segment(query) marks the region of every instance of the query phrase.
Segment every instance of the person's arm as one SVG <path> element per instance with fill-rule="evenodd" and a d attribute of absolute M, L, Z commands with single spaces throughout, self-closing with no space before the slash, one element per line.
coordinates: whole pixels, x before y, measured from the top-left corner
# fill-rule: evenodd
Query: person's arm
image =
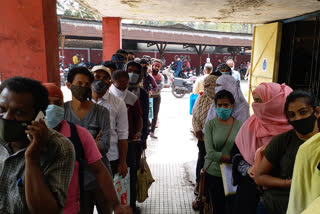
<path fill-rule="evenodd" d="M 100 145 L 101 153 L 102 155 L 106 155 L 110 147 L 111 125 L 110 127 L 110 114 L 108 109 L 104 107 L 103 106 L 103 110 L 100 114 L 100 118 L 104 118 L 100 120 L 100 127 L 102 131 L 100 141 L 99 147 Z"/>
<path fill-rule="evenodd" d="M 200 141 L 204 141 L 204 136 L 202 131 L 203 127 L 201 122 L 198 117 L 199 109 L 199 104 L 201 97 L 197 99 L 193 108 L 192 121 L 193 130 L 195 135 L 198 139 Z"/>
<path fill-rule="evenodd" d="M 135 124 L 137 128 L 136 130 L 137 130 L 135 134 L 134 139 L 138 139 L 141 138 L 141 133 L 143 126 L 142 116 L 142 112 L 139 100 L 138 99 L 134 105 L 133 109 L 135 116 L 136 114 L 136 119 Z"/>
<path fill-rule="evenodd" d="M 42 119 L 40 122 L 33 121 L 31 126 L 27 126 L 29 130 L 25 132 L 33 137 L 33 138 L 25 153 L 25 190 L 26 202 L 29 209 L 30 213 L 50 213 L 55 214 L 61 212 L 64 204 L 63 200 L 59 191 L 64 191 L 65 195 L 67 194 L 68 185 L 71 179 L 74 165 L 75 157 L 74 151 L 70 142 L 65 142 L 65 143 L 70 143 L 69 151 L 65 151 L 64 155 L 60 153 L 56 160 L 59 163 L 52 163 L 57 165 L 52 168 L 50 172 L 55 179 L 53 179 L 55 183 L 59 179 L 59 184 L 60 189 L 56 189 L 50 190 L 50 188 L 54 188 L 54 184 L 50 187 L 51 183 L 46 180 L 40 164 L 40 157 L 41 149 L 48 141 L 48 129 Z M 56 192 L 57 190 L 58 193 L 54 195 L 52 191 Z"/>
<path fill-rule="evenodd" d="M 195 94 L 199 94 L 199 79 L 197 80 L 196 81 L 194 85 L 193 92 L 191 93 Z"/>
<path fill-rule="evenodd" d="M 128 172 L 126 160 L 127 153 L 128 147 L 128 116 L 126 104 L 121 99 L 121 101 L 118 106 L 118 109 L 116 117 L 116 128 L 118 137 L 119 157 L 118 172 L 121 176 L 125 177 Z"/>
<path fill-rule="evenodd" d="M 213 145 L 214 145 L 213 135 L 212 134 L 214 127 L 212 122 L 210 121 L 205 124 L 205 133 L 204 138 L 206 153 L 207 153 L 206 157 L 208 157 L 208 159 L 212 160 L 215 162 L 220 162 L 221 158 L 223 157 L 222 153 L 215 150 Z"/>
<path fill-rule="evenodd" d="M 290 188 L 291 184 L 291 179 L 283 179 L 271 176 L 271 172 L 273 168 L 273 166 L 264 156 L 259 167 L 257 170 L 255 178 L 255 181 L 257 185 L 269 188 L 281 188 L 286 189 Z"/>
<path fill-rule="evenodd" d="M 111 203 L 113 211 L 114 209 L 116 213 L 132 213 L 131 208 L 128 206 L 121 206 L 119 201 L 115 190 L 113 184 L 113 180 L 108 171 L 101 160 L 99 160 L 89 165 L 90 168 L 93 174 L 94 174 L 101 189 L 104 194 L 105 198 Z"/>
<path fill-rule="evenodd" d="M 148 129 L 149 117 L 149 100 L 148 93 L 144 90 L 140 88 L 141 91 L 140 92 L 141 102 L 140 102 L 142 113 L 143 126 L 142 130 L 141 137 L 142 142 L 145 142 L 147 140 L 149 133 Z"/>
<path fill-rule="evenodd" d="M 158 86 L 155 80 L 152 75 L 149 74 L 148 76 L 152 86 L 152 91 L 157 91 L 158 90 Z"/>

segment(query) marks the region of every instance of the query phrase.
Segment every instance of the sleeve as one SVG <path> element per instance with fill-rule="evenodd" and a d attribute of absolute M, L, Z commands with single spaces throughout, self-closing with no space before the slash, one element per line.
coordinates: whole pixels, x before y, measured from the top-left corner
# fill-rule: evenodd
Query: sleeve
<path fill-rule="evenodd" d="M 311 192 L 309 187 L 313 185 L 309 182 L 312 181 L 306 176 L 311 174 L 310 169 L 312 167 L 306 167 L 305 165 L 309 162 L 306 157 L 308 156 L 304 152 L 304 151 L 299 149 L 296 157 L 293 174 L 289 200 L 287 212 L 287 214 L 297 214 L 302 212 L 308 206 L 307 199 L 308 198 L 310 199 L 310 194 L 309 197 L 304 194 Z"/>
<path fill-rule="evenodd" d="M 159 85 L 158 86 L 158 87 L 157 91 L 161 91 L 164 87 L 164 78 L 162 74 L 160 74 L 161 76 L 161 81 Z"/>
<path fill-rule="evenodd" d="M 139 100 L 139 98 L 135 103 L 133 107 L 132 106 L 133 115 L 137 115 L 134 117 L 138 118 L 136 117 L 141 117 L 143 116 L 141 106 Z M 138 120 L 136 119 L 133 120 L 135 124 L 134 123 L 134 127 L 138 127 L 138 122 L 137 124 Z M 136 128 L 135 131 L 137 131 Z"/>
<path fill-rule="evenodd" d="M 102 132 L 100 142 L 101 152 L 102 154 L 106 154 L 108 151 L 110 147 L 111 128 L 110 125 L 110 114 L 107 108 L 100 106 L 104 109 L 103 110 L 101 113 L 99 121 L 100 121 L 100 125 Z M 103 118 L 105 119 L 100 119 Z"/>
<path fill-rule="evenodd" d="M 152 90 L 155 91 L 157 91 L 158 87 L 158 86 L 154 78 L 150 75 L 148 75 L 150 81 L 152 86 Z"/>
<path fill-rule="evenodd" d="M 129 130 L 128 125 L 128 113 L 127 108 L 124 102 L 124 101 L 121 100 L 120 105 L 119 103 L 116 119 L 116 126 L 118 137 L 119 140 L 123 140 L 128 139 Z"/>
<path fill-rule="evenodd" d="M 49 167 L 45 169 L 44 174 L 47 183 L 50 190 L 53 194 L 59 205 L 59 206 L 64 207 L 65 203 L 67 199 L 67 193 L 68 189 L 73 173 L 75 162 L 75 152 L 72 143 L 66 138 L 62 136 L 58 136 L 60 137 L 55 138 L 59 143 L 58 147 L 54 154 L 55 158 L 52 163 Z"/>
<path fill-rule="evenodd" d="M 197 99 L 195 103 L 193 108 L 192 121 L 193 130 L 195 133 L 202 130 L 203 126 L 202 128 L 202 124 L 201 122 L 198 118 L 199 114 L 198 116 L 199 110 L 199 104 L 201 97 Z"/>
<path fill-rule="evenodd" d="M 213 121 L 208 121 L 205 125 L 205 135 L 204 133 L 205 145 L 206 153 L 207 153 L 206 157 L 208 157 L 208 159 L 218 162 L 220 162 L 220 161 L 222 154 L 221 152 L 217 152 L 214 148 L 214 141 L 212 133 L 214 132 L 214 130 Z"/>
<path fill-rule="evenodd" d="M 143 124 L 143 127 L 141 135 L 141 140 L 146 140 L 148 137 L 149 133 L 148 129 L 149 117 L 149 98 L 147 92 L 142 89 L 140 89 L 141 91 L 140 96 L 142 96 L 141 103 L 139 104 L 141 104 Z"/>
<path fill-rule="evenodd" d="M 77 130 L 79 138 L 80 138 L 84 151 L 85 158 L 88 164 L 89 165 L 101 159 L 102 157 L 102 156 L 98 149 L 94 139 L 87 129 L 84 128 L 80 126 L 76 125 Z"/>
<path fill-rule="evenodd" d="M 283 154 L 281 144 L 287 139 L 285 139 L 279 135 L 277 136 L 275 136 L 270 142 L 264 151 L 264 155 L 269 162 L 274 166 L 278 165 Z"/>

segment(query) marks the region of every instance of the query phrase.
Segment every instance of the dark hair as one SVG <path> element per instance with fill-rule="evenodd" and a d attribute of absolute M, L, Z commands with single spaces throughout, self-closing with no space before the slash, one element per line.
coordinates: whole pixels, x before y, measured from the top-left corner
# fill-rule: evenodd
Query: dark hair
<path fill-rule="evenodd" d="M 127 73 L 129 66 L 133 66 L 138 67 L 138 69 L 141 73 L 141 70 L 142 66 L 138 63 L 132 60 L 130 61 L 125 65 L 124 69 Z"/>
<path fill-rule="evenodd" d="M 232 93 L 226 90 L 222 90 L 218 92 L 217 92 L 215 96 L 215 102 L 216 104 L 218 100 L 223 98 L 227 98 L 230 102 L 232 104 L 236 103 L 235 102 L 234 95 L 233 97 Z"/>
<path fill-rule="evenodd" d="M 93 75 L 86 67 L 80 66 L 81 67 L 76 67 L 70 70 L 67 77 L 68 82 L 72 83 L 74 79 L 77 74 L 82 74 L 88 77 L 90 82 L 92 83 L 94 81 L 94 77 Z"/>
<path fill-rule="evenodd" d="M 101 64 L 108 68 L 115 70 L 116 70 L 116 67 L 115 63 L 114 63 L 111 61 L 106 61 Z"/>
<path fill-rule="evenodd" d="M 126 78 L 129 79 L 129 76 L 127 72 L 122 70 L 116 70 L 112 75 L 112 81 L 114 81 L 114 82 L 122 78 Z"/>
<path fill-rule="evenodd" d="M 48 92 L 46 88 L 38 81 L 28 78 L 17 76 L 14 77 L 10 78 L 3 81 L 3 82 L 0 86 L 0 94 L 6 87 L 9 91 L 17 93 L 29 93 L 33 96 L 34 108 L 35 112 L 37 113 L 42 110 L 44 114 L 46 110 L 49 103 L 48 96 Z"/>
<path fill-rule="evenodd" d="M 127 53 L 129 54 L 136 55 L 131 51 L 129 52 Z"/>
<path fill-rule="evenodd" d="M 289 104 L 297 100 L 297 99 L 301 99 L 308 105 L 314 108 L 316 108 L 318 105 L 318 101 L 316 97 L 310 92 L 300 90 L 296 90 L 292 92 L 287 96 L 284 111 L 286 116 L 287 116 L 288 108 Z"/>
<path fill-rule="evenodd" d="M 128 55 L 128 52 L 126 50 L 122 49 L 118 49 L 116 52 L 116 54 L 124 54 Z"/>
<path fill-rule="evenodd" d="M 145 64 L 149 65 L 150 64 L 148 59 L 144 58 L 143 58 L 140 60 L 140 64 Z"/>
<path fill-rule="evenodd" d="M 216 71 L 211 73 L 210 74 L 210 75 L 219 76 L 223 75 L 222 74 L 220 71 Z"/>
<path fill-rule="evenodd" d="M 219 72 L 217 71 L 222 72 L 231 72 L 231 68 L 225 63 L 221 63 L 221 64 L 217 66 L 216 72 Z"/>

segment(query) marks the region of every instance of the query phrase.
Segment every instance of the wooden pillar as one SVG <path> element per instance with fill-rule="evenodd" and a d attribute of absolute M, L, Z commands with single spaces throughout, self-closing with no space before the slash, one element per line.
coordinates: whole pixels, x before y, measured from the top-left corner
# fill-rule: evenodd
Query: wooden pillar
<path fill-rule="evenodd" d="M 196 47 L 198 46 L 194 46 L 198 55 L 199 59 L 198 70 L 197 68 L 196 75 L 198 76 L 200 75 L 201 65 L 201 61 L 202 55 L 204 52 L 207 46 L 205 45 L 206 46 L 199 45 L 199 48 Z"/>
<path fill-rule="evenodd" d="M 119 17 L 103 17 L 102 21 L 103 31 L 103 59 L 104 61 L 111 60 L 112 55 L 115 54 L 116 51 L 122 47 L 121 23 L 121 18 Z"/>

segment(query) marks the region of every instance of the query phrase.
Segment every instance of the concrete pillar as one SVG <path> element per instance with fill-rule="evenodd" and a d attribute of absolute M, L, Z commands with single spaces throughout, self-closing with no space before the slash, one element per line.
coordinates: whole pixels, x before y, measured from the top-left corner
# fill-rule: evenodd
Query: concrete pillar
<path fill-rule="evenodd" d="M 112 55 L 119 49 L 122 47 L 122 43 L 121 24 L 121 18 L 117 17 L 103 17 L 102 23 L 103 29 L 103 59 L 104 61 L 111 60 Z"/>
<path fill-rule="evenodd" d="M 2 1 L 0 9 L 0 40 L 1 80 L 3 80 L 13 76 L 22 76 L 31 78 L 45 82 L 53 82 L 60 83 L 59 64 L 58 32 L 57 27 L 56 1 L 40 0 L 11 0 L 9 1 Z"/>

